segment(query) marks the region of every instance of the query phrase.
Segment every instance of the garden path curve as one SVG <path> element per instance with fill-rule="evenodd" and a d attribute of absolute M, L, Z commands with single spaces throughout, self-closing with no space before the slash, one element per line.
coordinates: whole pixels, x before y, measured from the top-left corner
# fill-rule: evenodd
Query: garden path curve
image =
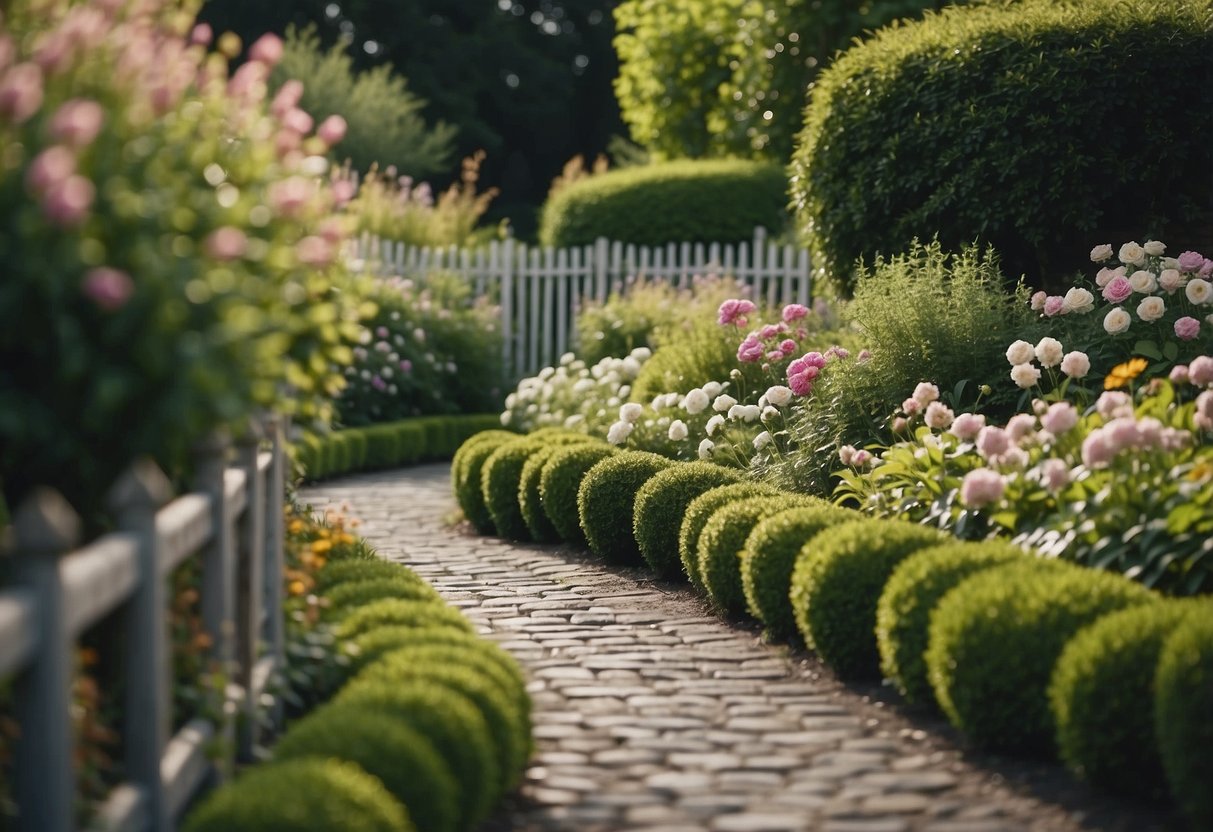
<path fill-rule="evenodd" d="M 941 719 L 907 712 L 880 686 L 842 685 L 808 653 L 764 644 L 753 628 L 720 620 L 686 587 L 655 581 L 645 572 L 606 565 L 567 547 L 509 543 L 448 525 L 455 510 L 446 464 L 350 477 L 302 489 L 301 498 L 318 510 L 344 507 L 362 522 L 358 529 L 386 558 L 408 564 L 521 661 L 531 678 L 537 750 L 522 788 L 485 830 L 577 830 L 581 832 L 796 832 L 1067 832 L 1084 829 L 1142 832 L 1171 828 L 1172 819 L 1158 811 L 1093 794 L 1055 765 L 1006 760 L 963 750 Z"/>

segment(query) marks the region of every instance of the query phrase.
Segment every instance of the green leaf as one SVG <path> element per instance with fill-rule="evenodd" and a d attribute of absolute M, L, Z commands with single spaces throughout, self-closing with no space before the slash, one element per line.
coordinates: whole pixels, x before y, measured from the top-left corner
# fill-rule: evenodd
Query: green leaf
<path fill-rule="evenodd" d="M 1140 340 L 1135 343 L 1133 350 L 1134 354 L 1157 360 L 1163 360 L 1163 354 L 1155 342 L 1147 340 Z"/>
<path fill-rule="evenodd" d="M 1163 346 L 1162 352 L 1168 361 L 1173 361 L 1177 358 L 1179 350 L 1178 344 L 1172 341 L 1168 341 Z"/>

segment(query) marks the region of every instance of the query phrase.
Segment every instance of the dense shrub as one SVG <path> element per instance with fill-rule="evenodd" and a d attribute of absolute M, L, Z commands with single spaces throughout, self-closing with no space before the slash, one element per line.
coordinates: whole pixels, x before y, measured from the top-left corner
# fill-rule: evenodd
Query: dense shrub
<path fill-rule="evenodd" d="M 789 597 L 792 573 L 801 550 L 810 545 L 815 546 L 818 533 L 827 528 L 857 518 L 854 512 L 829 506 L 792 508 L 767 517 L 754 526 L 740 553 L 740 570 L 742 587 L 749 613 L 764 624 L 767 635 L 775 639 L 786 639 L 796 634 L 796 624 Z"/>
<path fill-rule="evenodd" d="M 349 583 L 358 583 L 367 581 L 390 580 L 402 579 L 424 584 L 423 580 L 407 566 L 378 558 L 370 559 L 329 560 L 316 574 L 316 589 L 322 592 Z"/>
<path fill-rule="evenodd" d="M 456 499 L 465 517 L 480 534 L 492 534 L 495 530 L 492 518 L 485 502 L 481 486 L 483 469 L 487 460 L 498 448 L 519 438 L 516 434 L 494 431 L 491 436 L 486 436 L 469 443 L 463 448 L 457 465 L 453 467 L 453 480 Z"/>
<path fill-rule="evenodd" d="M 849 679 L 878 676 L 879 660 L 875 632 L 877 604 L 884 587 L 895 567 L 907 557 L 924 548 L 942 543 L 949 538 L 938 530 L 899 521 L 860 519 L 829 528 L 819 534 L 797 560 L 791 584 L 790 598 L 798 628 L 807 645 L 841 676 Z"/>
<path fill-rule="evenodd" d="M 641 370 L 632 386 L 631 400 L 648 404 L 655 396 L 674 391 L 688 391 L 714 381 L 719 382 L 730 378 L 730 372 L 738 366 L 737 354 L 738 334 L 730 328 L 720 327 L 712 316 L 705 316 L 686 323 L 657 350 Z"/>
<path fill-rule="evenodd" d="M 913 554 L 898 565 L 881 593 L 876 612 L 876 636 L 882 671 L 894 684 L 905 699 L 913 704 L 935 704 L 925 662 L 931 613 L 944 595 L 958 584 L 975 573 L 1027 557 L 1024 551 L 1009 543 L 989 541 L 980 543 L 955 542 L 927 548 Z"/>
<path fill-rule="evenodd" d="M 323 706 L 292 725 L 273 747 L 275 761 L 314 758 L 336 759 L 352 763 L 380 780 L 390 793 L 402 803 L 418 829 L 439 832 L 455 832 L 458 818 L 459 787 L 445 761 L 428 740 L 405 722 L 368 711 L 347 702 Z"/>
<path fill-rule="evenodd" d="M 942 598 L 931 618 L 926 658 L 929 676 L 939 704 L 950 721 L 980 746 L 1012 752 L 1052 752 L 1055 742 L 1055 729 L 1049 711 L 1047 688 L 1052 670 L 1067 641 L 1080 629 L 1112 611 L 1156 601 L 1154 593 L 1122 577 L 1058 561 L 1032 561 L 1003 565 L 968 577 Z"/>
<path fill-rule="evenodd" d="M 652 570 L 663 578 L 673 578 L 682 574 L 678 554 L 678 537 L 684 515 L 693 500 L 708 490 L 738 482 L 742 479 L 737 472 L 707 462 L 689 462 L 661 471 L 645 483 L 636 496 L 634 511 L 634 533 L 640 552 Z"/>
<path fill-rule="evenodd" d="M 693 499 L 688 505 L 679 528 L 678 545 L 679 557 L 683 571 L 692 585 L 700 591 L 704 589 L 699 569 L 698 553 L 700 536 L 709 518 L 721 507 L 731 502 L 759 496 L 778 496 L 779 492 L 772 488 L 748 482 L 742 482 L 712 489 Z"/>
<path fill-rule="evenodd" d="M 543 507 L 541 488 L 541 479 L 544 468 L 556 451 L 563 446 L 557 445 L 545 445 L 529 456 L 524 464 L 519 478 L 518 499 L 519 510 L 531 540 L 543 543 L 556 543 L 561 541 L 561 536 L 548 518 Z"/>
<path fill-rule="evenodd" d="M 779 165 L 734 160 L 694 161 L 687 160 L 611 171 L 573 184 L 555 193 L 543 207 L 539 235 L 544 246 L 566 247 L 592 244 L 599 237 L 641 245 L 663 245 L 670 242 L 705 242 L 738 243 L 751 240 L 757 225 L 777 234 L 786 224 L 786 177 Z"/>
<path fill-rule="evenodd" d="M 481 471 L 481 486 L 482 496 L 498 536 L 510 540 L 530 540 L 530 535 L 520 506 L 521 480 L 524 466 L 532 454 L 552 445 L 581 444 L 592 441 L 590 437 L 580 434 L 561 432 L 552 432 L 536 438 L 524 437 L 500 445 L 486 460 Z"/>
<path fill-rule="evenodd" d="M 468 437 L 485 433 L 508 433 L 504 431 L 487 431 L 489 427 L 498 423 L 497 416 L 476 414 L 407 419 L 360 428 L 349 428 L 320 436 L 307 434 L 296 448 L 296 463 L 304 478 L 312 481 L 362 470 L 372 470 L 410 465 L 424 461 L 450 458 Z M 360 437 L 353 441 L 366 449 L 356 459 L 349 445 L 350 437 Z"/>
<path fill-rule="evenodd" d="M 1208 787 L 1213 780 L 1213 756 L 1209 752 L 1213 745 L 1213 615 L 1195 614 L 1167 640 L 1159 660 L 1155 684 L 1155 725 L 1161 757 L 1173 797 L 1196 829 L 1213 827 L 1213 791 Z"/>
<path fill-rule="evenodd" d="M 349 639 L 383 626 L 433 626 L 438 625 L 474 633 L 473 625 L 455 608 L 436 601 L 426 601 L 391 599 L 383 599 L 368 603 L 347 613 L 337 627 L 337 634 L 340 638 Z"/>
<path fill-rule="evenodd" d="M 184 826 L 185 832 L 232 832 L 236 830 L 256 830 L 260 832 L 325 832 L 336 829 L 352 832 L 412 832 L 416 829 L 403 806 L 392 796 L 378 779 L 353 764 L 336 760 L 302 759 L 251 768 L 238 779 L 212 792 L 189 816 Z"/>
<path fill-rule="evenodd" d="M 619 453 L 616 449 L 606 445 L 592 445 L 564 447 L 553 453 L 541 471 L 540 480 L 540 501 L 545 515 L 562 540 L 576 544 L 586 540 L 581 527 L 578 505 L 578 494 L 582 481 L 589 470 L 602 461 Z"/>
<path fill-rule="evenodd" d="M 1166 783 L 1154 730 L 1154 681 L 1160 655 L 1167 640 L 1188 617 L 1201 614 L 1213 618 L 1213 605 L 1209 601 L 1171 600 L 1111 613 L 1080 631 L 1067 643 L 1054 668 L 1049 689 L 1050 710 L 1057 729 L 1057 743 L 1061 758 L 1078 776 L 1116 793 L 1155 800 L 1166 796 Z"/>
<path fill-rule="evenodd" d="M 634 507 L 637 494 L 643 485 L 653 476 L 675 464 L 663 457 L 645 452 L 624 452 L 603 460 L 587 471 L 579 487 L 577 501 L 580 524 L 590 549 L 597 554 L 614 562 L 636 564 L 642 561 L 633 528 Z"/>
<path fill-rule="evenodd" d="M 1163 227 L 1207 212 L 1206 184 L 1213 173 L 1213 163 L 1201 138 L 1213 125 L 1213 32 L 1208 4 L 1176 0 L 1131 4 L 1110 0 L 1079 3 L 985 3 L 949 8 L 918 23 L 884 29 L 868 42 L 847 51 L 815 84 L 792 169 L 793 199 L 819 274 L 844 285 L 856 258 L 900 252 L 915 238 L 938 234 L 947 247 L 979 239 L 997 246 L 1014 268 L 1058 274 L 1081 264 L 1064 258 L 1076 239 L 1091 239 L 1097 230 Z M 1132 117 L 1157 129 L 1124 130 L 1124 101 L 1140 101 Z M 1127 159 L 1139 160 L 1132 178 L 1118 177 Z"/>
<path fill-rule="evenodd" d="M 383 578 L 345 582 L 328 590 L 325 594 L 328 606 L 325 612 L 325 618 L 340 620 L 351 612 L 377 600 L 388 599 L 398 599 L 411 601 L 440 602 L 441 598 L 435 589 L 425 582 L 404 576 L 392 576 Z"/>

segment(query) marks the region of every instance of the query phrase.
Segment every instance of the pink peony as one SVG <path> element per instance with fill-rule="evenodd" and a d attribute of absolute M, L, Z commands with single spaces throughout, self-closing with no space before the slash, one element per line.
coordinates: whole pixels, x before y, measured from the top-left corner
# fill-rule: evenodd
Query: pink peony
<path fill-rule="evenodd" d="M 1213 385 L 1213 357 L 1206 355 L 1195 358 L 1189 364 L 1189 381 L 1196 386 L 1203 387 Z"/>
<path fill-rule="evenodd" d="M 75 148 L 85 147 L 93 142 L 100 131 L 105 117 L 103 109 L 97 102 L 85 99 L 72 99 L 61 105 L 52 116 L 50 123 L 50 132 L 53 139 Z"/>
<path fill-rule="evenodd" d="M 985 426 L 986 417 L 982 414 L 963 413 L 955 417 L 950 428 L 950 432 L 962 441 L 969 441 L 975 438 Z"/>
<path fill-rule="evenodd" d="M 246 253 L 248 240 L 245 232 L 238 228 L 230 226 L 226 226 L 215 230 L 208 235 L 204 242 L 204 250 L 208 256 L 216 260 L 223 261 L 233 260 L 242 257 Z"/>
<path fill-rule="evenodd" d="M 1070 471 L 1066 463 L 1060 459 L 1047 459 L 1041 464 L 1040 469 L 1042 483 L 1049 492 L 1056 494 L 1069 483 Z"/>
<path fill-rule="evenodd" d="M 1201 268 L 1205 261 L 1203 255 L 1194 251 L 1187 251 L 1180 254 L 1178 258 L 1179 269 L 1184 272 L 1196 272 Z"/>
<path fill-rule="evenodd" d="M 1198 319 L 1189 316 L 1185 316 L 1176 320 L 1174 326 L 1175 336 L 1181 340 L 1188 341 L 1193 340 L 1198 337 L 1201 325 Z"/>
<path fill-rule="evenodd" d="M 1102 428 L 1091 433 L 1084 439 L 1081 450 L 1081 455 L 1084 465 L 1089 469 L 1096 469 L 1106 467 L 1115 456 L 1115 452 L 1107 440 L 1107 435 Z"/>
<path fill-rule="evenodd" d="M 1199 276 L 1206 277 L 1213 275 L 1213 259 L 1208 259 L 1206 258 L 1198 271 Z"/>
<path fill-rule="evenodd" d="M 850 445 L 844 445 L 839 448 L 838 454 L 840 462 L 844 465 L 851 465 L 856 451 L 854 447 Z"/>
<path fill-rule="evenodd" d="M 43 84 L 42 73 L 38 66 L 31 63 L 22 63 L 13 66 L 0 77 L 0 116 L 15 124 L 22 124 L 38 111 L 43 101 Z"/>
<path fill-rule="evenodd" d="M 907 416 L 912 416 L 916 415 L 921 411 L 922 407 L 921 403 L 916 399 L 912 398 L 908 398 L 902 402 L 902 411 Z"/>
<path fill-rule="evenodd" d="M 89 270 L 85 275 L 82 287 L 83 293 L 104 311 L 114 311 L 124 306 L 134 292 L 134 284 L 129 274 L 117 269 L 106 267 L 98 267 Z"/>
<path fill-rule="evenodd" d="M 1079 418 L 1079 414 L 1073 405 L 1067 402 L 1054 402 L 1041 418 L 1042 428 L 1055 436 L 1059 436 L 1067 432 L 1076 426 Z"/>
<path fill-rule="evenodd" d="M 932 401 L 926 408 L 924 419 L 925 422 L 930 428 L 942 430 L 946 429 L 953 423 L 954 417 L 954 412 L 944 404 L 938 401 Z"/>
<path fill-rule="evenodd" d="M 898 416 L 892 420 L 890 429 L 895 434 L 902 434 L 908 429 L 908 421 L 903 417 Z"/>
<path fill-rule="evenodd" d="M 1071 351 L 1063 356 L 1060 366 L 1061 371 L 1067 376 L 1071 378 L 1083 378 L 1089 373 L 1091 364 L 1088 356 L 1084 353 L 1080 351 Z"/>
<path fill-rule="evenodd" d="M 939 399 L 939 390 L 937 386 L 928 382 L 922 382 L 917 385 L 913 394 L 913 398 L 921 404 L 925 406 Z"/>
<path fill-rule="evenodd" d="M 993 426 L 982 427 L 977 435 L 976 446 L 980 455 L 987 460 L 992 460 L 1000 457 L 1008 451 L 1012 444 L 1011 438 L 1006 430 Z"/>
<path fill-rule="evenodd" d="M 40 152 L 34 159 L 27 170 L 25 180 L 27 188 L 36 195 L 42 195 L 74 174 L 76 170 L 76 159 L 73 153 L 63 146 L 54 145 Z"/>
<path fill-rule="evenodd" d="M 796 303 L 792 303 L 785 306 L 782 311 L 782 321 L 790 323 L 803 318 L 807 316 L 809 311 L 806 306 Z"/>
<path fill-rule="evenodd" d="M 283 41 L 276 34 L 266 33 L 253 43 L 249 50 L 249 59 L 271 66 L 278 64 L 282 59 L 284 48 Z"/>
<path fill-rule="evenodd" d="M 1011 442 L 1017 443 L 1036 430 L 1036 419 L 1031 415 L 1024 413 L 1014 415 L 1009 421 L 1005 428 L 1007 434 Z"/>
<path fill-rule="evenodd" d="M 95 188 L 91 180 L 79 175 L 72 175 L 66 179 L 52 185 L 45 195 L 42 203 L 43 213 L 50 222 L 61 227 L 76 226 L 83 222 L 87 217 L 95 196 Z"/>
<path fill-rule="evenodd" d="M 1105 435 L 1105 439 L 1113 454 L 1136 447 L 1140 442 L 1140 435 L 1137 421 L 1130 415 L 1116 417 L 1106 424 L 1101 430 Z"/>
<path fill-rule="evenodd" d="M 969 472 L 962 480 L 960 495 L 961 502 L 972 508 L 981 508 L 997 502 L 1002 498 L 1005 488 L 1005 481 L 1002 475 L 996 471 L 986 468 L 980 468 Z"/>
<path fill-rule="evenodd" d="M 751 301 L 744 299 L 728 299 L 723 302 L 718 309 L 718 324 L 725 326 L 729 325 L 744 326 L 746 322 L 744 316 L 754 311 L 756 307 Z"/>
<path fill-rule="evenodd" d="M 347 123 L 344 118 L 339 115 L 331 115 L 320 124 L 317 130 L 317 136 L 326 143 L 330 147 L 341 142 L 345 135 L 347 130 Z"/>
<path fill-rule="evenodd" d="M 1170 371 L 1169 376 L 1169 380 L 1174 384 L 1186 384 L 1189 380 L 1188 365 L 1175 365 Z"/>
<path fill-rule="evenodd" d="M 1195 413 L 1203 419 L 1207 423 L 1213 423 L 1213 390 L 1206 390 L 1199 395 L 1195 402 Z"/>
<path fill-rule="evenodd" d="M 857 449 L 852 457 L 851 466 L 858 468 L 866 467 L 873 461 L 873 457 L 871 453 L 864 449 Z"/>
<path fill-rule="evenodd" d="M 1132 411 L 1130 396 L 1122 391 L 1104 391 L 1096 401 L 1096 410 L 1106 421 Z"/>
<path fill-rule="evenodd" d="M 1128 279 L 1123 276 L 1117 276 L 1110 281 L 1103 289 L 1102 294 L 1103 298 L 1110 303 L 1116 304 L 1122 302 L 1130 296 L 1133 292 L 1132 286 Z"/>
<path fill-rule="evenodd" d="M 790 355 L 797 349 L 797 343 L 791 339 L 786 339 L 780 342 L 779 347 L 783 357 Z"/>
<path fill-rule="evenodd" d="M 764 354 L 764 347 L 762 343 L 755 334 L 750 334 L 740 344 L 737 351 L 737 359 L 742 362 L 751 363 L 761 360 Z"/>
<path fill-rule="evenodd" d="M 1037 291 L 1032 296 L 1030 302 L 1030 307 L 1033 311 L 1042 312 L 1044 309 L 1047 298 L 1046 292 L 1042 291 Z"/>
<path fill-rule="evenodd" d="M 821 357 L 819 353 L 810 353 L 791 362 L 787 369 L 787 375 L 788 385 L 796 395 L 808 395 L 811 391 L 813 382 L 820 373 L 820 368 L 824 365 L 824 361 L 817 362 Z"/>
<path fill-rule="evenodd" d="M 769 340 L 774 338 L 781 334 L 783 330 L 779 326 L 772 324 L 767 324 L 762 327 L 759 332 L 759 337 L 763 340 Z"/>
<path fill-rule="evenodd" d="M 302 238 L 296 245 L 295 252 L 298 259 L 302 264 L 316 268 L 320 268 L 329 265 L 336 256 L 336 251 L 333 245 L 323 238 L 315 235 Z"/>
<path fill-rule="evenodd" d="M 1063 313 L 1065 311 L 1064 296 L 1048 296 L 1043 307 L 1043 314 L 1047 317 L 1053 317 Z"/>

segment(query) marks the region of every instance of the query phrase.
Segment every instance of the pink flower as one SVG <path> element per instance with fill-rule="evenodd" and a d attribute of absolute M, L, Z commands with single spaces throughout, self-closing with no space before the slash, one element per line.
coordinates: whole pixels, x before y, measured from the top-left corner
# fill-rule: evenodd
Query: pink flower
<path fill-rule="evenodd" d="M 413 366 L 411 361 L 407 359 L 404 359 L 399 362 L 399 366 L 402 371 L 406 373 L 411 372 Z"/>
<path fill-rule="evenodd" d="M 1116 304 L 1122 302 L 1132 294 L 1133 290 L 1129 280 L 1123 276 L 1117 276 L 1110 281 L 1103 289 L 1102 294 L 1103 298 L 1110 303 Z"/>
<path fill-rule="evenodd" d="M 1088 469 L 1096 469 L 1106 467 L 1115 458 L 1115 452 L 1109 442 L 1107 435 L 1102 428 L 1089 434 L 1083 442 L 1081 452 L 1083 463 Z"/>
<path fill-rule="evenodd" d="M 276 213 L 284 217 L 291 218 L 298 216 L 311 197 L 313 192 L 312 185 L 304 178 L 297 176 L 293 176 L 271 184 L 268 190 L 268 201 Z"/>
<path fill-rule="evenodd" d="M 793 361 L 788 365 L 787 372 L 788 385 L 796 395 L 808 395 L 811 391 L 813 382 L 820 373 L 820 369 L 824 364 L 824 360 L 817 362 L 821 357 L 819 353 L 810 353 Z"/>
<path fill-rule="evenodd" d="M 83 293 L 104 311 L 114 311 L 124 306 L 134 292 L 134 285 L 130 275 L 123 271 L 107 267 L 98 267 L 89 270 L 85 275 L 82 287 Z"/>
<path fill-rule="evenodd" d="M 291 79 L 284 83 L 275 95 L 270 105 L 270 111 L 276 117 L 281 119 L 289 112 L 297 107 L 305 88 L 299 80 Z"/>
<path fill-rule="evenodd" d="M 1132 412 L 1130 396 L 1122 391 L 1104 391 L 1096 401 L 1096 410 L 1106 421 L 1115 417 Z"/>
<path fill-rule="evenodd" d="M 1090 372 L 1090 359 L 1084 352 L 1078 351 L 1071 351 L 1063 356 L 1060 366 L 1061 371 L 1067 376 L 1071 378 L 1083 378 Z"/>
<path fill-rule="evenodd" d="M 1048 296 L 1043 307 L 1043 312 L 1046 317 L 1053 317 L 1063 313 L 1064 309 L 1064 296 Z"/>
<path fill-rule="evenodd" d="M 1067 402 L 1054 402 L 1041 418 L 1042 428 L 1055 436 L 1060 436 L 1073 428 L 1078 422 L 1079 416 L 1077 411 L 1073 405 Z"/>
<path fill-rule="evenodd" d="M 1195 416 L 1197 420 L 1197 426 L 1202 430 L 1208 431 L 1213 430 L 1213 391 L 1207 390 L 1199 395 L 1195 402 Z"/>
<path fill-rule="evenodd" d="M 316 135 L 330 147 L 339 143 L 345 136 L 347 129 L 347 124 L 344 118 L 339 115 L 331 115 L 319 125 Z"/>
<path fill-rule="evenodd" d="M 272 67 L 281 61 L 284 49 L 283 42 L 276 34 L 266 33 L 253 43 L 249 51 L 249 59 Z"/>
<path fill-rule="evenodd" d="M 850 356 L 849 350 L 837 345 L 833 345 L 825 352 L 825 358 L 830 359 L 830 358 L 845 359 Z"/>
<path fill-rule="evenodd" d="M 53 224 L 63 227 L 76 226 L 83 222 L 87 217 L 95 196 L 95 188 L 91 180 L 79 175 L 72 175 L 66 179 L 52 185 L 46 193 L 42 203 L 43 213 Z"/>
<path fill-rule="evenodd" d="M 245 232 L 238 228 L 230 226 L 226 226 L 215 230 L 208 235 L 204 242 L 204 250 L 208 256 L 216 260 L 223 261 L 234 260 L 245 255 L 247 248 L 247 238 Z"/>
<path fill-rule="evenodd" d="M 785 356 L 781 350 L 775 349 L 766 353 L 765 358 L 770 362 L 776 362 L 782 360 Z"/>
<path fill-rule="evenodd" d="M 36 156 L 28 168 L 25 180 L 28 189 L 36 195 L 43 195 L 54 186 L 62 182 L 76 172 L 76 158 L 71 151 L 61 145 L 55 145 L 45 149 Z"/>
<path fill-rule="evenodd" d="M 1181 340 L 1188 341 L 1193 340 L 1198 337 L 1201 325 L 1198 319 L 1189 316 L 1185 316 L 1176 320 L 1174 327 L 1175 336 Z"/>
<path fill-rule="evenodd" d="M 746 321 L 744 316 L 752 312 L 757 308 L 751 301 L 744 299 L 728 299 L 722 303 L 718 309 L 718 323 L 723 326 L 734 325 L 739 327 L 745 325 Z"/>
<path fill-rule="evenodd" d="M 977 436 L 976 446 L 980 455 L 987 460 L 997 459 L 1007 452 L 1012 444 L 1010 436 L 1004 429 L 993 426 L 982 427 Z"/>
<path fill-rule="evenodd" d="M 953 411 L 945 405 L 938 401 L 932 401 L 926 408 L 924 420 L 929 427 L 942 430 L 947 428 L 953 423 L 954 417 Z"/>
<path fill-rule="evenodd" d="M 762 327 L 759 332 L 759 337 L 763 340 L 769 340 L 774 338 L 783 332 L 783 329 L 773 324 L 769 324 Z"/>
<path fill-rule="evenodd" d="M 890 428 L 894 434 L 902 434 L 908 429 L 908 421 L 903 417 L 898 416 L 892 420 Z"/>
<path fill-rule="evenodd" d="M 1014 415 L 1005 426 L 1006 433 L 1012 443 L 1017 443 L 1021 441 L 1035 430 L 1036 424 L 1036 420 L 1034 416 L 1024 413 Z"/>
<path fill-rule="evenodd" d="M 38 111 L 43 101 L 43 84 L 42 73 L 38 66 L 31 63 L 23 63 L 12 66 L 0 79 L 0 116 L 7 119 L 14 124 L 22 124 Z"/>
<path fill-rule="evenodd" d="M 84 147 L 92 143 L 98 134 L 104 122 L 104 111 L 97 102 L 85 99 L 72 99 L 61 105 L 52 117 L 50 124 L 50 132 L 53 139 L 76 148 Z"/>
<path fill-rule="evenodd" d="M 1070 477 L 1070 469 L 1063 460 L 1052 458 L 1044 461 L 1040 466 L 1041 480 L 1047 490 L 1053 494 L 1057 493 L 1068 484 Z"/>
<path fill-rule="evenodd" d="M 851 466 L 858 468 L 865 467 L 872 462 L 873 458 L 872 454 L 868 451 L 864 449 L 859 449 L 854 452 L 851 461 Z"/>
<path fill-rule="evenodd" d="M 1189 362 L 1189 381 L 1196 386 L 1203 387 L 1213 384 L 1213 357 L 1209 356 L 1200 356 Z"/>
<path fill-rule="evenodd" d="M 338 244 L 346 238 L 348 233 L 343 217 L 331 216 L 320 222 L 317 228 L 317 233 L 322 237 L 331 243 Z"/>
<path fill-rule="evenodd" d="M 902 412 L 907 416 L 911 417 L 917 415 L 922 409 L 922 405 L 918 400 L 911 397 L 903 401 L 902 406 Z"/>
<path fill-rule="evenodd" d="M 939 390 L 937 386 L 928 382 L 920 382 L 916 387 L 912 396 L 916 400 L 921 404 L 925 406 L 939 399 Z"/>
<path fill-rule="evenodd" d="M 791 339 L 785 339 L 779 343 L 779 349 L 783 357 L 785 357 L 793 353 L 797 348 L 797 343 Z"/>
<path fill-rule="evenodd" d="M 1003 476 L 996 471 L 986 468 L 980 468 L 969 472 L 962 480 L 960 495 L 961 502 L 972 508 L 981 508 L 997 502 L 1002 498 L 1005 488 L 1005 482 Z"/>
<path fill-rule="evenodd" d="M 1033 311 L 1039 312 L 1043 312 L 1047 298 L 1046 292 L 1042 291 L 1037 291 L 1031 296 L 1030 306 Z"/>
<path fill-rule="evenodd" d="M 839 459 L 842 464 L 847 466 L 851 465 L 856 451 L 854 447 L 850 445 L 842 445 L 838 452 Z"/>
<path fill-rule="evenodd" d="M 1203 266 L 1205 259 L 1201 254 L 1194 251 L 1187 251 L 1180 254 L 1178 258 L 1179 269 L 1184 272 L 1196 272 Z"/>
<path fill-rule="evenodd" d="M 1207 277 L 1213 274 L 1213 259 L 1206 258 L 1198 271 L 1199 277 Z"/>
<path fill-rule="evenodd" d="M 868 362 L 871 358 L 872 354 L 867 348 L 861 349 L 856 358 L 856 363 L 864 363 Z"/>
<path fill-rule="evenodd" d="M 310 133 L 314 125 L 314 119 L 305 111 L 297 107 L 291 109 L 284 114 L 281 119 L 282 124 L 285 129 L 293 131 L 303 135 Z"/>
<path fill-rule="evenodd" d="M 333 182 L 332 187 L 332 196 L 337 207 L 343 206 L 353 199 L 356 193 L 356 186 L 351 180 L 345 179 L 340 179 Z"/>
<path fill-rule="evenodd" d="M 1119 276 L 1123 277 L 1126 272 L 1125 267 L 1121 266 L 1114 269 L 1105 268 L 1101 268 L 1096 277 L 1096 285 L 1101 289 L 1107 286 L 1110 281 Z"/>
<path fill-rule="evenodd" d="M 986 418 L 983 414 L 963 413 L 955 417 L 950 429 L 951 433 L 963 441 L 969 441 L 976 437 L 985 426 Z"/>
<path fill-rule="evenodd" d="M 796 303 L 792 303 L 787 305 L 783 308 L 781 317 L 784 322 L 790 323 L 794 321 L 799 320 L 807 316 L 809 311 L 806 306 Z"/>
<path fill-rule="evenodd" d="M 740 344 L 737 351 L 737 357 L 740 362 L 751 363 L 761 360 L 764 354 L 764 346 L 757 336 L 751 333 Z M 782 352 L 780 356 L 782 359 Z"/>
<path fill-rule="evenodd" d="M 1171 370 L 1169 374 L 1169 380 L 1174 384 L 1186 384 L 1189 380 L 1188 365 L 1175 365 Z"/>
<path fill-rule="evenodd" d="M 249 61 L 239 67 L 228 82 L 228 92 L 234 98 L 243 100 L 255 98 L 259 100 L 264 94 L 264 85 L 268 76 L 268 69 L 265 64 L 255 61 Z"/>
<path fill-rule="evenodd" d="M 296 244 L 295 253 L 301 264 L 318 268 L 329 265 L 333 260 L 336 253 L 333 245 L 321 237 L 312 235 L 304 237 Z"/>
<path fill-rule="evenodd" d="M 201 23 L 194 26 L 190 35 L 190 43 L 193 45 L 208 46 L 211 42 L 213 38 L 213 31 L 211 26 L 206 23 Z"/>

